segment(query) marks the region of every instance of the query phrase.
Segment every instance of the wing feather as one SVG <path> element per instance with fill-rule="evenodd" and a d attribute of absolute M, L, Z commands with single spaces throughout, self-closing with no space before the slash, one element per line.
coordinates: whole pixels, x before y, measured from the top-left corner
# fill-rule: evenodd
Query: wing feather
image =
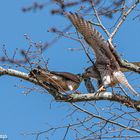
<path fill-rule="evenodd" d="M 95 53 L 96 59 L 96 63 L 99 64 L 109 64 L 113 66 L 113 69 L 118 69 L 119 67 L 119 65 L 111 51 L 109 47 L 109 44 L 108 43 L 98 31 L 94 28 L 90 22 L 85 20 L 80 16 L 76 13 L 75 14 L 71 13 L 68 13 L 66 14 L 67 16 L 75 27 L 80 34 L 81 32 L 81 34 L 84 38 L 87 43 L 92 47 Z"/>
<path fill-rule="evenodd" d="M 61 76 L 69 80 L 71 80 L 78 83 L 80 82 L 80 78 L 75 74 L 74 74 L 67 72 L 60 72 L 50 71 L 50 73 L 56 75 Z"/>

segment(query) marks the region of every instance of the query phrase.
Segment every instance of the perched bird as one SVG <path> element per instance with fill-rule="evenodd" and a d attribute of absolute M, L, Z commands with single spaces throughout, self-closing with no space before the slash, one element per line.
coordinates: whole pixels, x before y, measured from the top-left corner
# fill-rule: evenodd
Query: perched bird
<path fill-rule="evenodd" d="M 116 59 L 116 58 L 112 52 L 108 42 L 104 39 L 102 35 L 93 27 L 91 23 L 85 20 L 80 16 L 76 13 L 75 14 L 71 13 L 66 13 L 66 15 L 70 20 L 75 27 L 76 29 L 83 37 L 88 44 L 90 46 L 91 46 L 94 51 L 96 59 L 95 65 L 87 70 L 87 72 L 92 78 L 92 75 L 97 77 L 97 79 L 100 78 L 99 81 L 101 78 L 102 83 L 98 91 L 102 91 L 105 87 L 110 86 L 112 87 L 116 85 L 114 84 L 120 84 L 120 83 L 127 87 L 134 95 L 138 95 L 138 94 L 131 86 L 128 82 L 125 76 L 121 71 L 120 65 Z"/>
<path fill-rule="evenodd" d="M 73 91 L 74 91 L 79 87 L 82 80 L 82 76 L 81 78 L 80 74 L 74 74 L 67 72 L 60 72 L 50 71 L 40 68 L 36 68 L 38 69 L 34 69 L 30 71 L 29 76 L 32 77 L 33 77 L 42 82 L 45 83 L 45 82 L 50 83 L 54 86 L 58 88 L 60 92 Z"/>
<path fill-rule="evenodd" d="M 97 83 L 98 87 L 100 87 L 102 83 L 101 80 L 100 74 L 96 67 L 94 66 L 89 66 L 85 71 L 83 74 L 83 78 L 87 78 L 91 77 L 95 79 L 96 81 L 97 79 Z M 126 68 L 122 67 L 120 67 L 121 72 L 130 72 L 130 70 Z M 140 67 L 140 62 L 129 62 L 131 63 L 139 67 Z"/>

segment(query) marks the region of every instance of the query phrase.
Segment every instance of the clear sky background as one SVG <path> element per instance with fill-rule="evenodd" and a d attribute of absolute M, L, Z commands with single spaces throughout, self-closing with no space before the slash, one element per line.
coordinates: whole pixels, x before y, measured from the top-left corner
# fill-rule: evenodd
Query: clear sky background
<path fill-rule="evenodd" d="M 64 117 L 69 113 L 72 108 L 69 104 L 65 103 L 59 103 L 55 102 L 51 96 L 47 94 L 40 94 L 37 92 L 33 92 L 27 96 L 22 93 L 25 89 L 17 87 L 14 85 L 25 86 L 30 87 L 32 84 L 25 82 L 20 82 L 20 79 L 13 77 L 5 76 L 1 76 L 0 81 L 0 135 L 3 134 L 7 135 L 9 140 L 34 140 L 35 138 L 33 135 L 23 136 L 22 133 L 29 133 L 43 130 L 47 130 L 51 126 L 57 127 L 63 123 L 67 124 L 69 118 Z M 10 1 L 6 0 L 1 0 L 0 5 L 0 56 L 2 56 L 2 46 L 5 45 L 8 54 L 12 56 L 13 50 L 16 48 L 22 49 L 28 47 L 28 43 L 23 34 L 28 34 L 33 41 L 37 42 L 41 41 L 43 43 L 53 38 L 54 34 L 46 32 L 48 29 L 54 26 L 61 28 L 65 27 L 70 22 L 65 19 L 58 16 L 54 16 L 50 15 L 49 11 L 51 6 L 43 9 L 42 11 L 22 13 L 21 9 L 25 6 L 31 5 L 34 0 L 19 0 L 21 1 L 14 0 Z M 44 55 L 46 59 L 50 58 L 49 65 L 49 69 L 53 70 L 62 71 L 67 71 L 75 73 L 83 72 L 84 68 L 85 68 L 91 64 L 87 64 L 87 59 L 83 51 L 78 51 L 72 52 L 67 49 L 70 48 L 80 48 L 79 44 L 69 39 L 62 39 L 47 50 Z M 117 49 L 119 52 L 124 54 L 124 58 L 130 61 L 140 61 L 140 23 L 137 19 L 136 21 L 132 20 L 133 14 L 131 14 L 127 20 L 120 29 L 116 36 L 114 41 L 118 45 Z M 57 140 L 61 140 L 63 135 L 63 131 L 57 134 Z M 104 20 L 104 25 L 109 25 L 113 22 L 110 20 Z M 139 84 L 135 79 L 135 82 L 132 81 L 134 86 Z M 134 74 L 128 78 L 133 79 Z M 45 2 L 45 0 L 39 0 L 39 2 Z M 82 117 L 79 113 L 79 118 Z M 76 9 L 73 9 L 74 12 Z M 44 137 L 40 138 L 43 139 Z"/>

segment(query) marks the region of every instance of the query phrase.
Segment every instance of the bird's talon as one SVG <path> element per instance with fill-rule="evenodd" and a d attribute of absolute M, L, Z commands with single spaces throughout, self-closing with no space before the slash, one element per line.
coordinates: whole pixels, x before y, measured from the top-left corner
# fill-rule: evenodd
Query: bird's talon
<path fill-rule="evenodd" d="M 104 86 L 100 87 L 97 91 L 98 92 L 102 92 L 106 91 L 105 87 Z"/>
<path fill-rule="evenodd" d="M 99 96 L 100 92 L 102 92 L 106 91 L 105 87 L 103 86 L 99 88 L 95 94 L 97 96 Z"/>

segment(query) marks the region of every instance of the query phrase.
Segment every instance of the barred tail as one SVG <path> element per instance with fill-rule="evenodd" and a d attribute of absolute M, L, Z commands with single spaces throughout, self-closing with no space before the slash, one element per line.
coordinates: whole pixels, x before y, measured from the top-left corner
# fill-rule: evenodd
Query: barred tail
<path fill-rule="evenodd" d="M 120 83 L 127 87 L 131 92 L 132 93 L 137 96 L 139 96 L 139 95 L 132 87 L 128 82 L 125 76 L 121 71 L 116 71 L 118 72 L 114 72 L 114 75 L 115 77 L 118 81 Z"/>

